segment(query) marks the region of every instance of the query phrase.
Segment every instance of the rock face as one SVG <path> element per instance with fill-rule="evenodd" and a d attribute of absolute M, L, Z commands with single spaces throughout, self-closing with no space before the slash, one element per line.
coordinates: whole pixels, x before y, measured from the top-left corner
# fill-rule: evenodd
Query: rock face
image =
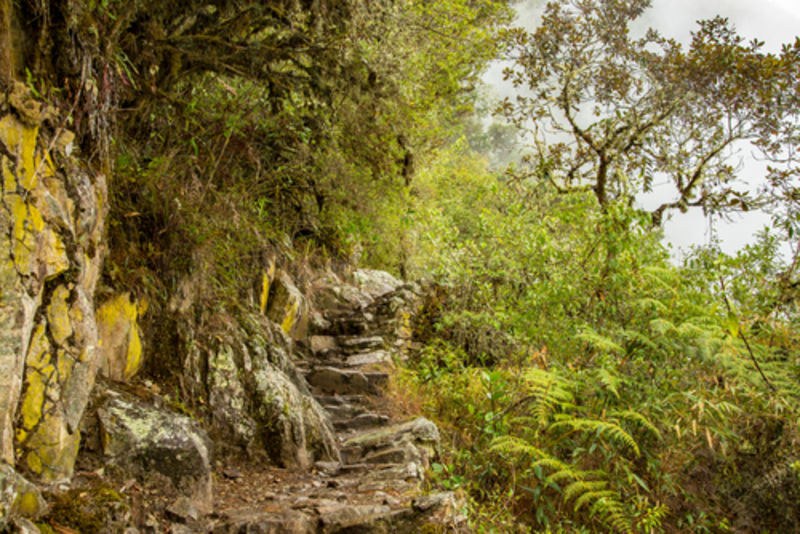
<path fill-rule="evenodd" d="M 97 410 L 103 453 L 108 461 L 142 477 L 160 476 L 179 494 L 189 499 L 194 507 L 202 513 L 209 513 L 212 508 L 211 449 L 210 441 L 204 430 L 187 417 L 165 409 L 146 404 L 138 399 L 109 390 Z"/>
<path fill-rule="evenodd" d="M 103 233 L 107 196 L 104 176 L 89 173 L 69 152 L 67 139 L 72 134 L 62 128 L 65 121 L 34 99 L 24 84 L 16 83 L 0 107 L 0 167 L 2 173 L 2 201 L 0 205 L 0 336 L 0 447 L 3 461 L 10 465 L 21 463 L 21 468 L 42 481 L 66 480 L 71 476 L 80 440 L 79 425 L 93 385 L 98 364 L 98 341 L 93 298 L 104 252 Z M 41 133 L 44 122 L 54 126 L 56 139 L 45 138 Z"/>
<path fill-rule="evenodd" d="M 315 399 L 310 395 L 303 377 L 299 375 L 290 357 L 292 343 L 281 328 L 259 314 L 244 315 L 237 323 L 217 334 L 202 349 L 198 346 L 191 352 L 185 378 L 186 383 L 194 382 L 193 389 L 207 398 L 205 402 L 211 418 L 216 440 L 249 453 L 264 453 L 276 464 L 288 467 L 308 468 L 316 461 L 338 460 L 338 454 L 331 426 L 324 412 Z"/>

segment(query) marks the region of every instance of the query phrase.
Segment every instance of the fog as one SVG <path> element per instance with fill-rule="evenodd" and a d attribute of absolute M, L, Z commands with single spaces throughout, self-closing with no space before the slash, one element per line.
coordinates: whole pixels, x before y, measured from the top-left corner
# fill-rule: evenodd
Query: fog
<path fill-rule="evenodd" d="M 653 7 L 631 28 L 635 34 L 642 34 L 651 26 L 663 34 L 687 45 L 697 20 L 713 18 L 718 15 L 728 18 L 745 40 L 757 39 L 764 42 L 764 51 L 778 52 L 782 44 L 794 41 L 800 30 L 800 1 L 795 0 L 659 0 L 653 0 Z M 769 216 L 761 211 L 731 216 L 730 220 L 705 217 L 700 209 L 694 209 L 686 213 L 675 213 L 665 224 L 665 242 L 672 247 L 673 255 L 678 257 L 691 245 L 707 243 L 716 234 L 724 251 L 731 253 L 753 241 L 755 233 L 771 223 Z M 764 165 L 757 160 L 749 147 L 741 146 L 735 156 L 742 164 L 740 176 L 754 189 L 763 179 Z M 502 81 L 505 64 L 496 61 L 486 72 L 484 79 L 498 98 L 513 97 L 518 93 L 510 84 Z M 531 31 L 538 25 L 544 4 L 541 0 L 527 0 L 517 4 L 517 24 Z M 664 200 L 670 200 L 664 189 L 653 192 L 638 199 L 640 205 L 645 208 L 658 205 Z"/>

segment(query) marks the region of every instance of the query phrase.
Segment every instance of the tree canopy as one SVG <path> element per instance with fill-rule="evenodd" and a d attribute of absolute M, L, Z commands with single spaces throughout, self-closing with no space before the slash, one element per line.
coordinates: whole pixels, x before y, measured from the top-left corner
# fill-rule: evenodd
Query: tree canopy
<path fill-rule="evenodd" d="M 786 89 L 780 84 L 793 64 L 788 58 L 765 53 L 760 42 L 746 43 L 723 17 L 700 22 L 687 49 L 649 29 L 642 37 L 633 37 L 631 26 L 650 5 L 650 0 L 624 0 L 619 2 L 583 1 L 549 2 L 539 28 L 532 34 L 522 31 L 514 32 L 509 56 L 513 63 L 505 75 L 521 90 L 516 100 L 506 99 L 502 107 L 507 117 L 528 132 L 532 143 L 531 172 L 563 191 L 591 190 L 602 207 L 614 201 L 629 201 L 642 192 L 650 191 L 656 181 L 666 178 L 671 185 L 671 197 L 652 211 L 654 223 L 659 225 L 666 210 L 698 206 L 707 210 L 748 209 L 756 202 L 739 176 L 735 151 L 741 143 L 761 140 L 766 116 L 779 123 L 785 120 L 786 106 L 774 99 Z"/>

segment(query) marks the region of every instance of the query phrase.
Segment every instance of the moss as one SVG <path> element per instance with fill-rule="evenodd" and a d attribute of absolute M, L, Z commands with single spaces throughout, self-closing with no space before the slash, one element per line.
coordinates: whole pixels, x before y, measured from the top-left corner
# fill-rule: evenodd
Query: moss
<path fill-rule="evenodd" d="M 120 504 L 125 505 L 124 501 L 121 495 L 111 488 L 103 486 L 87 489 L 74 489 L 53 496 L 51 507 L 46 519 L 52 524 L 70 528 L 83 534 L 93 534 L 103 531 L 111 511 Z"/>

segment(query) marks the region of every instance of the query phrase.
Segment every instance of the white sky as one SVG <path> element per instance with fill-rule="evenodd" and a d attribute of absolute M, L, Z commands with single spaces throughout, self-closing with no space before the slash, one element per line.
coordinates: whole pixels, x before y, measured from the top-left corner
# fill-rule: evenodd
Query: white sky
<path fill-rule="evenodd" d="M 720 15 L 729 19 L 740 34 L 748 40 L 755 38 L 765 43 L 765 51 L 777 52 L 783 43 L 794 42 L 795 36 L 800 35 L 800 0 L 653 0 L 653 6 L 637 25 L 641 31 L 652 26 L 665 36 L 675 38 L 687 44 L 691 31 L 696 30 L 696 21 Z M 700 210 L 693 210 L 686 214 L 676 213 L 665 225 L 666 240 L 674 246 L 676 254 L 683 247 L 707 242 L 710 236 L 709 223 Z M 770 222 L 768 216 L 762 213 L 750 213 L 735 217 L 733 221 L 716 221 L 714 225 L 725 251 L 733 252 L 751 241 L 754 233 Z M 539 0 L 528 0 L 517 5 L 519 24 L 532 31 L 537 24 L 544 2 Z M 499 96 L 514 96 L 514 88 L 502 83 L 502 63 L 490 67 L 483 79 L 491 85 Z M 746 162 L 741 176 L 749 176 L 748 181 L 757 182 L 760 178 L 762 166 L 755 162 Z M 660 199 L 642 198 L 642 204 L 660 204 Z"/>

